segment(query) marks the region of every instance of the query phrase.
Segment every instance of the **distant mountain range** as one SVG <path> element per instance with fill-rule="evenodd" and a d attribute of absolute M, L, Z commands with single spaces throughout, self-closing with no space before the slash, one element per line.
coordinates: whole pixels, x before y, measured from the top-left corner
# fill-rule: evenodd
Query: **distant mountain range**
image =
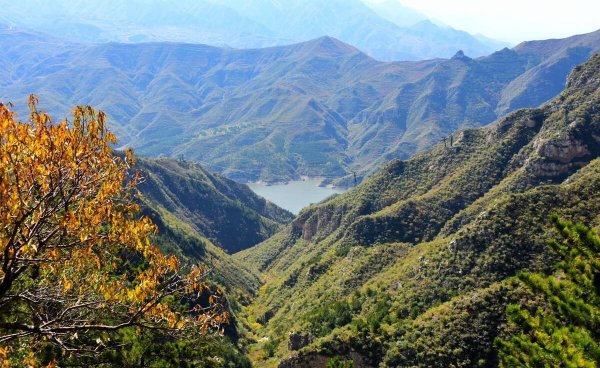
<path fill-rule="evenodd" d="M 555 99 L 539 108 L 519 110 L 484 128 L 463 130 L 455 134 L 452 145 L 442 142 L 407 161 L 394 160 L 357 187 L 335 198 L 303 210 L 293 222 L 267 241 L 235 255 L 238 260 L 262 272 L 265 282 L 259 295 L 247 309 L 259 324 L 255 333 L 262 337 L 254 350 L 267 349 L 272 354 L 257 358 L 256 366 L 277 366 L 281 368 L 324 367 L 330 358 L 352 360 L 357 367 L 498 367 L 498 354 L 493 341 L 512 330 L 506 318 L 507 304 L 520 303 L 534 311 L 541 301 L 512 278 L 521 270 L 548 271 L 557 261 L 557 254 L 550 249 L 549 240 L 558 236 L 553 230 L 549 215 L 555 213 L 564 219 L 600 227 L 600 53 L 585 64 L 577 67 L 570 75 L 566 90 Z M 549 50 L 546 43 L 532 43 L 502 54 Z"/>
<path fill-rule="evenodd" d="M 37 93 L 45 107 L 57 116 L 65 116 L 70 107 L 77 104 L 91 104 L 107 112 L 121 144 L 133 146 L 139 154 L 157 156 L 164 155 L 200 161 L 212 170 L 241 181 L 279 181 L 297 178 L 301 175 L 322 176 L 341 184 L 350 183 L 348 173 L 356 170 L 361 178 L 393 158 L 408 158 L 459 129 L 485 125 L 517 108 L 538 106 L 562 91 L 569 70 L 600 49 L 600 31 L 559 40 L 527 42 L 512 49 L 504 49 L 482 58 L 472 59 L 460 51 L 450 59 L 386 63 L 377 61 L 351 46 L 329 36 L 294 45 L 249 50 L 234 50 L 201 45 L 170 43 L 124 44 L 89 44 L 71 43 L 33 32 L 5 28 L 0 31 L 0 101 L 21 102 L 31 93 Z"/>
<path fill-rule="evenodd" d="M 12 26 L 24 27 L 81 42 L 147 42 L 166 41 L 209 44 L 222 47 L 251 48 L 290 44 L 305 41 L 323 36 L 332 36 L 358 47 L 376 59 L 385 60 L 415 60 L 438 57 L 449 57 L 460 49 L 474 56 L 484 55 L 507 45 L 495 41 L 484 39 L 444 26 L 433 24 L 422 15 L 391 0 L 382 4 L 363 3 L 359 0 L 288 0 L 284 1 L 270 0 L 116 0 L 108 2 L 100 0 L 24 0 L 18 1 L 0 0 L 0 22 Z"/>

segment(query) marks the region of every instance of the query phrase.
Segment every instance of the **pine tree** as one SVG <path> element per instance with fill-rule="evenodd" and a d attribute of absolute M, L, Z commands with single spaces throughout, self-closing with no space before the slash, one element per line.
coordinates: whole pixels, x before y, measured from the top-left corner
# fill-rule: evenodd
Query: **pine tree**
<path fill-rule="evenodd" d="M 531 273 L 522 273 L 518 277 L 527 287 L 543 296 L 547 306 L 530 311 L 518 305 L 511 305 L 507 309 L 509 319 L 519 332 L 506 340 L 497 340 L 501 367 L 525 366 L 530 367 L 597 367 L 600 362 L 600 237 L 592 230 L 584 226 L 560 220 L 557 216 L 553 216 L 552 220 L 563 240 L 551 242 L 552 247 L 561 257 L 554 274 L 549 276 Z"/>

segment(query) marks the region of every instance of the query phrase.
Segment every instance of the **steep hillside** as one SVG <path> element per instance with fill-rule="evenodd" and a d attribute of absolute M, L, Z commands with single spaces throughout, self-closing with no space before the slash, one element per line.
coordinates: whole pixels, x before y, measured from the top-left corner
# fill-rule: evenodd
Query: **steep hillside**
<path fill-rule="evenodd" d="M 149 159 L 139 158 L 136 169 L 141 171 L 145 181 L 138 188 L 143 193 L 145 201 L 152 207 L 159 207 L 192 226 L 194 230 L 228 252 L 233 253 L 252 246 L 270 237 L 284 224 L 289 223 L 293 218 L 292 214 L 259 197 L 246 186 L 207 171 L 197 164 L 169 159 Z"/>
<path fill-rule="evenodd" d="M 564 93 L 541 108 L 520 110 L 483 129 L 469 129 L 453 135 L 452 142 L 441 143 L 407 161 L 393 161 L 358 187 L 324 203 L 307 208 L 284 230 L 262 244 L 237 254 L 237 258 L 263 272 L 267 281 L 246 313 L 257 321 L 256 334 L 261 339 L 254 357 L 263 366 L 298 367 L 323 367 L 330 358 L 336 356 L 354 360 L 356 366 L 420 366 L 437 367 L 460 366 L 497 366 L 497 355 L 493 346 L 494 338 L 507 332 L 504 310 L 507 303 L 522 301 L 530 304 L 537 302 L 511 280 L 519 270 L 545 270 L 556 261 L 547 248 L 548 238 L 553 236 L 548 217 L 553 212 L 569 220 L 600 226 L 600 112 L 600 54 L 596 54 L 590 61 L 573 70 Z"/>
<path fill-rule="evenodd" d="M 158 228 L 155 240 L 162 250 L 168 253 L 175 254 L 187 265 L 203 264 L 208 268 L 210 280 L 224 289 L 231 308 L 239 308 L 239 303 L 246 303 L 256 292 L 260 286 L 261 280 L 259 274 L 235 259 L 229 254 L 252 246 L 268 238 L 293 219 L 293 215 L 256 195 L 246 186 L 209 172 L 197 164 L 165 158 L 155 159 L 136 157 L 136 165 L 131 169 L 141 173 L 143 180 L 137 187 L 141 195 L 142 214 L 151 218 Z"/>
<path fill-rule="evenodd" d="M 448 27 L 440 27 L 428 22 L 427 27 L 414 25 L 425 18 L 411 10 L 397 5 L 390 20 L 373 11 L 359 0 L 288 0 L 284 1 L 262 0 L 177 0 L 176 5 L 163 0 L 114 0 L 109 3 L 97 0 L 22 0 L 17 2 L 5 0 L 0 0 L 3 11 L 0 15 L 0 23 L 30 28 L 80 42 L 173 42 L 202 43 L 225 47 L 248 48 L 282 45 L 305 41 L 322 36 L 332 36 L 359 47 L 372 56 L 381 60 L 416 60 L 435 57 L 450 57 L 457 49 L 462 49 L 475 56 L 485 55 L 497 49 L 497 44 Z M 400 19 L 412 19 L 413 21 L 396 23 Z"/>
<path fill-rule="evenodd" d="M 229 325 L 224 326 L 225 338 L 215 340 L 215 354 L 223 354 L 222 363 L 237 365 L 244 363 L 243 354 L 245 342 L 239 341 L 245 328 L 238 318 L 244 305 L 248 304 L 260 288 L 262 280 L 259 274 L 228 254 L 247 248 L 266 239 L 293 219 L 293 215 L 256 195 L 246 186 L 209 172 L 197 164 L 184 161 L 164 158 L 154 159 L 138 157 L 132 170 L 141 172 L 144 181 L 137 187 L 141 193 L 142 213 L 151 218 L 158 228 L 158 233 L 154 240 L 164 252 L 177 255 L 186 267 L 192 265 L 205 265 L 210 284 L 223 290 L 224 299 L 232 317 Z"/>
<path fill-rule="evenodd" d="M 517 108 L 536 106 L 561 92 L 569 70 L 600 49 L 600 32 L 565 39 L 526 43 L 511 50 L 505 49 L 483 58 L 473 59 L 459 52 L 453 58 L 414 62 L 382 63 L 335 39 L 326 37 L 295 45 L 253 50 L 233 50 L 200 45 L 166 43 L 85 45 L 65 43 L 55 48 L 56 40 L 17 30 L 2 30 L 0 34 L 0 46 L 7 52 L 0 55 L 3 79 L 0 100 L 23 101 L 30 92 L 38 93 L 47 109 L 59 116 L 64 116 L 70 105 L 91 104 L 107 111 L 121 142 L 144 155 L 180 156 L 199 161 L 212 170 L 241 181 L 281 181 L 305 176 L 321 176 L 348 185 L 351 170 L 363 177 L 393 158 L 408 158 L 459 129 L 482 126 Z"/>
<path fill-rule="evenodd" d="M 237 313 L 240 304 L 246 304 L 259 288 L 261 283 L 261 278 L 258 273 L 235 259 L 196 230 L 192 224 L 168 211 L 159 204 L 146 202 L 143 209 L 142 213 L 151 218 L 158 228 L 158 233 L 154 239 L 161 249 L 168 254 L 176 254 L 186 266 L 202 264 L 208 269 L 208 280 L 224 290 L 230 308 Z"/>

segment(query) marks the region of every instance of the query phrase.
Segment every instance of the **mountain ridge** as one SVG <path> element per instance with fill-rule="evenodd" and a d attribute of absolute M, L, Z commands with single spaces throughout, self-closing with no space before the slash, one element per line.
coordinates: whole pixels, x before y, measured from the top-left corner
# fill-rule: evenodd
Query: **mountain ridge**
<path fill-rule="evenodd" d="M 0 57 L 4 73 L 2 100 L 22 100 L 32 92 L 39 94 L 47 109 L 63 117 L 70 105 L 91 104 L 107 112 L 122 143 L 135 148 L 142 155 L 179 157 L 199 161 L 210 169 L 240 181 L 282 182 L 305 176 L 320 176 L 335 184 L 349 186 L 355 170 L 360 180 L 391 159 L 409 157 L 461 128 L 482 126 L 517 108 L 536 106 L 560 92 L 570 68 L 583 61 L 594 51 L 600 50 L 600 31 L 562 40 L 521 45 L 517 50 L 504 49 L 485 57 L 472 59 L 465 55 L 459 58 L 387 63 L 378 62 L 353 47 L 327 37 L 295 45 L 249 50 L 234 50 L 201 45 L 171 43 L 86 45 L 66 44 L 57 49 L 52 41 L 29 40 L 26 36 L 5 30 L 0 37 L 1 47 L 11 51 Z"/>

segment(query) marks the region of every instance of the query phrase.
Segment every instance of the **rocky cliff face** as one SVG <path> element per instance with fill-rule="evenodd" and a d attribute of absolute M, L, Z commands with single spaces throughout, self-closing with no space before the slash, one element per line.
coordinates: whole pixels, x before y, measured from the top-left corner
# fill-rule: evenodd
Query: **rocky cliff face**
<path fill-rule="evenodd" d="M 309 345 L 313 342 L 313 336 L 308 333 L 294 332 L 290 332 L 288 339 L 288 349 L 291 351 L 296 351 Z"/>
<path fill-rule="evenodd" d="M 548 117 L 546 126 L 532 144 L 533 148 L 533 154 L 526 164 L 527 168 L 535 175 L 541 178 L 555 179 L 563 177 L 573 171 L 584 166 L 600 152 L 600 141 L 598 128 L 600 124 L 600 79 L 595 71 L 598 67 L 598 56 L 591 59 L 586 68 L 577 67 L 569 76 L 567 83 L 567 91 L 556 100 L 550 103 L 545 107 Z"/>
<path fill-rule="evenodd" d="M 539 159 L 530 164 L 532 172 L 537 176 L 550 178 L 559 177 L 586 165 L 588 163 L 585 157 L 590 155 L 591 151 L 587 145 L 576 139 L 565 137 L 548 142 L 537 144 L 535 153 L 539 156 Z"/>

